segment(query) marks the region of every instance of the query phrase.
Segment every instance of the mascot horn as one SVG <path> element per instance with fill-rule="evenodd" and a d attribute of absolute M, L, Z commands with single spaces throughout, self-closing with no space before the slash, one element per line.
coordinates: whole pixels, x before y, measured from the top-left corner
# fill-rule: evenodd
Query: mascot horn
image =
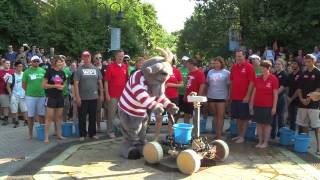
<path fill-rule="evenodd" d="M 179 111 L 178 107 L 167 98 L 164 93 L 165 89 L 165 83 L 173 72 L 171 62 L 172 64 L 173 54 L 167 49 L 156 48 L 161 52 L 163 57 L 153 57 L 142 64 L 141 68 L 131 75 L 120 98 L 118 105 L 119 109 L 118 114 L 120 121 L 120 126 L 123 136 L 123 141 L 120 152 L 123 157 L 130 159 L 137 159 L 141 158 L 143 146 L 146 142 L 146 134 L 148 119 L 148 114 L 151 110 L 156 114 L 162 114 L 166 108 L 170 114 L 175 114 Z"/>

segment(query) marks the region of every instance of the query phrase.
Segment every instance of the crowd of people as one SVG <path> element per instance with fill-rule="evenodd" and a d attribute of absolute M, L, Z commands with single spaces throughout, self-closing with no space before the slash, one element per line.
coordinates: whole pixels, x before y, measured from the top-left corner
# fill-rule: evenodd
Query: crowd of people
<path fill-rule="evenodd" d="M 232 139 L 239 143 L 244 143 L 245 131 L 250 120 L 257 123 L 257 132 L 259 140 L 256 148 L 267 148 L 269 139 L 279 137 L 279 129 L 286 126 L 300 133 L 309 133 L 309 127 L 314 128 L 317 141 L 317 153 L 320 154 L 320 138 L 319 101 L 312 101 L 308 95 L 312 92 L 320 91 L 320 72 L 317 66 L 320 61 L 320 51 L 316 45 L 312 54 L 305 54 L 300 49 L 295 57 L 292 53 L 287 55 L 281 46 L 277 51 L 266 47 L 264 54 L 254 53 L 251 48 L 247 51 L 239 50 L 235 52 L 234 60 L 231 64 L 219 56 L 211 59 L 204 65 L 201 52 L 193 58 L 184 56 L 179 60 L 175 57 L 172 62 L 173 73 L 167 81 L 165 93 L 168 99 L 180 107 L 179 115 L 168 116 L 176 121 L 183 114 L 185 124 L 190 122 L 193 112 L 193 104 L 187 101 L 187 96 L 193 92 L 208 98 L 208 103 L 204 104 L 202 115 L 205 121 L 209 113 L 214 116 L 213 126 L 217 140 L 223 138 L 223 127 L 226 112 L 231 112 L 232 119 L 236 119 L 239 130 L 239 135 Z M 12 46 L 8 46 L 8 50 L 2 57 L 0 75 L 0 101 L 2 112 L 3 125 L 7 125 L 10 114 L 15 128 L 20 124 L 18 119 L 22 119 L 29 128 L 29 137 L 33 138 L 33 124 L 35 120 L 45 124 L 45 143 L 49 143 L 49 129 L 51 121 L 55 122 L 54 128 L 57 139 L 64 139 L 61 133 L 61 122 L 69 120 L 79 120 L 80 141 L 88 137 L 98 139 L 97 132 L 101 131 L 100 123 L 103 115 L 107 120 L 107 135 L 111 138 L 115 138 L 114 126 L 120 98 L 123 93 L 127 93 L 126 84 L 131 74 L 140 68 L 146 57 L 137 58 L 133 66 L 128 55 L 121 50 L 116 51 L 114 58 L 104 62 L 102 53 L 97 52 L 92 55 L 88 50 L 82 52 L 80 61 L 66 62 L 66 57 L 62 55 L 56 55 L 52 47 L 46 55 L 44 48 L 30 47 L 24 43 L 17 54 Z M 156 138 L 158 138 L 162 121 L 161 115 L 158 114 L 156 124 Z M 134 107 L 134 103 L 125 98 L 121 104 L 129 101 L 131 105 L 124 108 Z M 86 125 L 87 117 L 89 122 L 88 129 Z M 132 109 L 132 111 L 139 113 L 137 109 Z M 173 130 L 169 128 L 169 136 Z"/>

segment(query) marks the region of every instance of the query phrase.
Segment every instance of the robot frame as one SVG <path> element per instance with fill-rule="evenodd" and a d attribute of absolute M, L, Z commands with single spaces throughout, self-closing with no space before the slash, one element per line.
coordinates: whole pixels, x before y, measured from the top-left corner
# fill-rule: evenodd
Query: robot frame
<path fill-rule="evenodd" d="M 176 159 L 176 163 L 180 171 L 181 172 L 189 175 L 199 170 L 201 165 L 201 160 L 218 161 L 224 161 L 228 157 L 229 153 L 229 148 L 226 142 L 222 140 L 215 140 L 210 142 L 206 136 L 200 136 L 200 109 L 201 103 L 206 102 L 207 98 L 203 96 L 196 96 L 196 94 L 188 95 L 188 102 L 192 102 L 194 106 L 194 112 L 193 116 L 194 128 L 193 137 L 191 141 L 191 145 L 184 145 L 175 143 L 174 138 L 168 138 L 166 142 L 159 143 L 155 141 L 145 144 L 143 151 L 143 155 L 146 162 L 150 164 L 155 164 L 159 163 L 164 157 L 166 155 Z M 174 124 L 174 122 L 171 123 Z"/>

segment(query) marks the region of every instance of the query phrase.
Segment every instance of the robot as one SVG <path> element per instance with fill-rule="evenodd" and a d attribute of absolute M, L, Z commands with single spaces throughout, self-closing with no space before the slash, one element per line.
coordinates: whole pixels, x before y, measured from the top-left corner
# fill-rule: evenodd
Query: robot
<path fill-rule="evenodd" d="M 185 174 L 189 175 L 196 172 L 200 169 L 201 164 L 204 160 L 209 161 L 217 162 L 218 161 L 223 161 L 228 158 L 229 152 L 229 147 L 224 141 L 220 140 L 215 140 L 210 142 L 206 136 L 200 136 L 200 102 L 206 102 L 207 98 L 203 96 L 197 96 L 194 94 L 187 97 L 189 102 L 193 102 L 194 106 L 194 113 L 193 117 L 194 121 L 194 135 L 189 145 L 179 144 L 175 142 L 174 138 L 170 139 L 170 138 L 165 142 L 160 143 L 155 141 L 145 144 L 143 148 L 143 155 L 146 162 L 150 164 L 157 164 L 167 156 L 170 158 L 176 158 L 176 165 L 180 171 Z"/>

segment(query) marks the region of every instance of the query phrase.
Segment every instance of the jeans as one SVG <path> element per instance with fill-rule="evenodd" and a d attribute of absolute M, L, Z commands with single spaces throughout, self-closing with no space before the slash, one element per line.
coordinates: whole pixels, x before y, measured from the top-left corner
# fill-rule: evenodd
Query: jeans
<path fill-rule="evenodd" d="M 276 113 L 273 120 L 272 124 L 271 137 L 274 139 L 276 135 L 279 135 L 279 129 L 283 127 L 284 127 L 284 121 L 285 103 L 285 94 L 283 93 L 278 96 L 278 98 L 276 112 Z"/>
<path fill-rule="evenodd" d="M 297 105 L 293 103 L 293 104 L 291 103 L 288 107 L 288 121 L 290 124 L 290 129 L 294 131 L 296 130 L 296 125 L 297 113 L 298 109 Z"/>
<path fill-rule="evenodd" d="M 87 137 L 86 124 L 87 115 L 89 115 L 89 122 L 88 131 L 89 137 L 92 137 L 96 135 L 96 117 L 97 103 L 97 99 L 93 99 L 95 100 L 81 100 L 81 105 L 78 110 L 79 125 L 80 137 Z"/>

